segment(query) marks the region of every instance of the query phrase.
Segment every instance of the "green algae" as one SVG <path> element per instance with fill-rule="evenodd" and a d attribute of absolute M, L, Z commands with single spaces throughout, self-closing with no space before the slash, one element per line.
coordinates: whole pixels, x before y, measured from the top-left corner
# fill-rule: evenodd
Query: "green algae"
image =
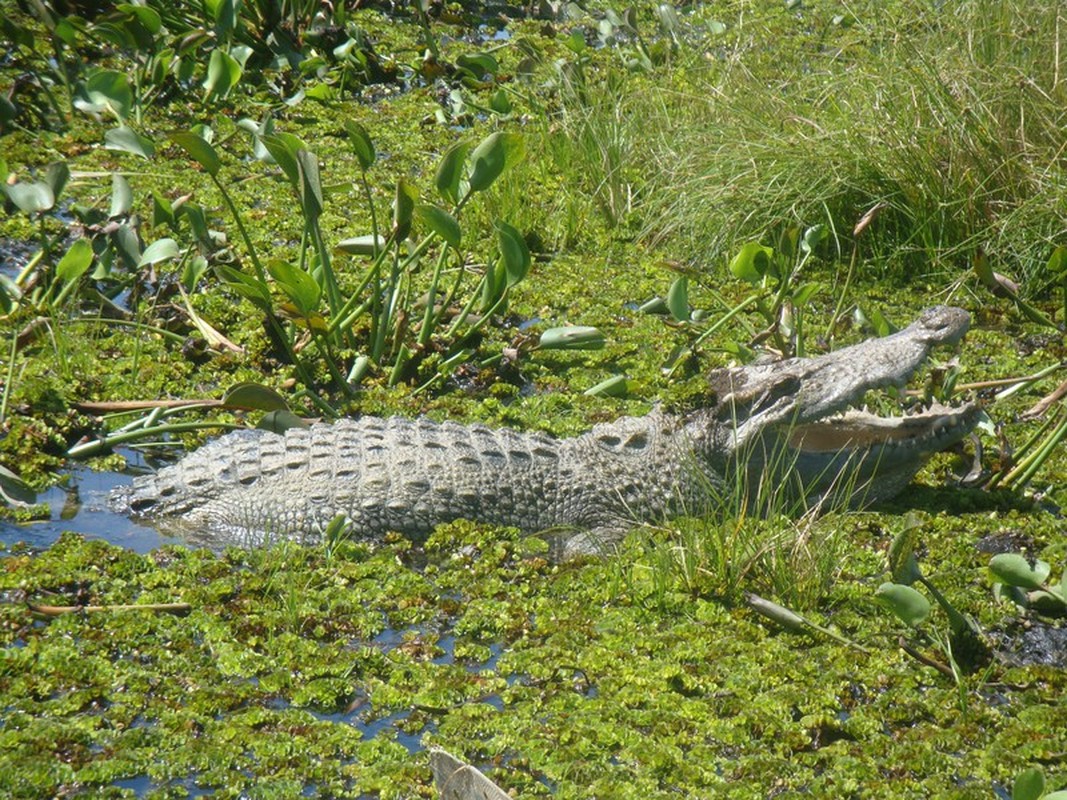
<path fill-rule="evenodd" d="M 967 679 L 965 709 L 952 682 L 910 661 L 895 647 L 894 625 L 872 600 L 882 565 L 853 561 L 822 607 L 825 619 L 872 649 L 866 658 L 843 646 L 770 630 L 745 610 L 676 587 L 655 603 L 652 589 L 621 580 L 647 553 L 633 538 L 615 559 L 558 565 L 547 562 L 537 541 L 461 523 L 443 527 L 422 547 L 400 540 L 376 550 L 352 543 L 333 556 L 295 547 L 214 553 L 170 547 L 145 556 L 68 534 L 41 555 L 7 554 L 0 581 L 4 657 L 0 680 L 5 706 L 0 788 L 11 797 L 102 791 L 147 775 L 150 796 L 179 796 L 196 787 L 224 796 L 283 796 L 297 790 L 312 796 L 429 796 L 427 759 L 408 748 L 438 743 L 488 767 L 495 780 L 528 796 L 570 797 L 700 795 L 759 797 L 779 793 L 984 797 L 1030 763 L 1054 768 L 1065 749 L 1064 671 L 1045 667 L 1001 668 Z M 923 528 L 928 563 L 954 564 L 934 576 L 956 604 L 994 626 L 1005 613 L 993 604 L 977 553 L 951 529 L 961 522 L 934 518 Z M 36 618 L 25 603 L 72 604 L 178 602 L 193 606 L 187 617 L 126 610 Z M 1003 526 L 983 514 L 960 517 L 971 534 Z"/>

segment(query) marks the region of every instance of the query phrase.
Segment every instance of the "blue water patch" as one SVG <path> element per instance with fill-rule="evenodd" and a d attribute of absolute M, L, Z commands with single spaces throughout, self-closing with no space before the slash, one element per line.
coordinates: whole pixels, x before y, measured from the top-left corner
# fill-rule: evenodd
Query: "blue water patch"
<path fill-rule="evenodd" d="M 37 501 L 48 505 L 50 513 L 49 519 L 24 523 L 15 523 L 8 520 L 0 520 L 0 545 L 9 547 L 19 542 L 35 550 L 45 549 L 55 542 L 63 532 L 73 531 L 90 538 L 99 539 L 141 553 L 147 553 L 166 544 L 179 543 L 179 539 L 162 535 L 153 528 L 138 524 L 127 517 L 109 510 L 106 499 L 113 488 L 129 484 L 134 477 L 122 473 L 93 471 L 85 467 L 75 467 L 68 474 L 62 483 L 38 495 Z"/>

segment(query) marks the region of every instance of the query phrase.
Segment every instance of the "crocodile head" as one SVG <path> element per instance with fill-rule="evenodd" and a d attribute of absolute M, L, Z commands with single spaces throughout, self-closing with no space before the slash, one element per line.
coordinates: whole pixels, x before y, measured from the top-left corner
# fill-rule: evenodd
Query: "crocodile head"
<path fill-rule="evenodd" d="M 891 387 L 903 388 L 937 345 L 956 345 L 970 326 L 969 313 L 958 308 L 938 307 L 926 310 L 916 322 L 901 331 L 814 358 L 798 358 L 721 370 L 712 375 L 711 383 L 719 401 L 713 410 L 719 441 L 739 469 L 747 473 L 750 481 L 794 479 L 807 497 L 823 498 L 846 491 L 852 504 L 861 505 L 894 495 L 904 488 L 929 456 L 960 441 L 975 428 L 980 410 L 973 404 L 950 407 L 936 403 L 895 416 L 881 416 L 857 409 L 869 391 Z"/>

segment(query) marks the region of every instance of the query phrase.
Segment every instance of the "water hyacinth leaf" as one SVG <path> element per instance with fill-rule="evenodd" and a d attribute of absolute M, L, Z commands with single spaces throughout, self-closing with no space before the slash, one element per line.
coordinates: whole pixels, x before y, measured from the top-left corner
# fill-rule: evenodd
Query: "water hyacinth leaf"
<path fill-rule="evenodd" d="M 549 350 L 589 350 L 602 349 L 606 343 L 605 335 L 595 327 L 581 326 L 564 326 L 549 329 L 543 332 L 540 338 L 539 348 Z"/>
<path fill-rule="evenodd" d="M 531 254 L 524 238 L 518 230 L 506 222 L 496 222 L 496 227 L 501 255 L 506 271 L 508 288 L 513 287 L 526 277 L 531 265 Z"/>
<path fill-rule="evenodd" d="M 162 26 L 162 20 L 158 12 L 149 7 L 125 3 L 116 5 L 116 10 L 126 14 L 130 15 L 152 35 L 158 34 Z"/>
<path fill-rule="evenodd" d="M 458 250 L 461 244 L 462 232 L 459 224 L 455 217 L 436 205 L 422 204 L 416 208 L 416 214 L 419 219 L 420 223 L 452 247 Z"/>
<path fill-rule="evenodd" d="M 93 113 L 104 110 L 109 111 L 122 122 L 128 117 L 133 105 L 133 94 L 126 73 L 113 70 L 98 70 L 89 77 L 85 84 L 85 97 L 88 102 L 81 104 L 75 100 L 75 105 L 81 110 Z"/>
<path fill-rule="evenodd" d="M 222 98 L 226 97 L 231 89 L 239 82 L 242 74 L 242 68 L 239 62 L 226 51 L 217 48 L 211 53 L 206 77 L 203 83 L 205 100 L 213 97 Z"/>
<path fill-rule="evenodd" d="M 211 176 L 216 176 L 221 168 L 221 162 L 214 148 L 202 137 L 192 132 L 179 132 L 169 135 L 170 140 L 179 146 Z"/>
<path fill-rule="evenodd" d="M 170 259 L 177 258 L 180 254 L 180 249 L 176 241 L 172 238 L 164 238 L 156 241 L 149 245 L 141 255 L 138 264 L 139 267 L 155 264 Z"/>
<path fill-rule="evenodd" d="M 483 80 L 497 75 L 500 70 L 499 63 L 492 55 L 485 53 L 473 53 L 471 54 L 461 54 L 456 60 L 456 66 L 478 80 Z"/>
<path fill-rule="evenodd" d="M 292 186 L 298 193 L 301 189 L 301 177 L 297 157 L 298 153 L 307 148 L 300 139 L 292 134 L 281 133 L 279 134 L 263 135 L 262 140 L 264 145 L 277 165 L 281 168 Z"/>
<path fill-rule="evenodd" d="M 888 582 L 883 584 L 876 590 L 876 597 L 908 626 L 913 627 L 921 623 L 929 615 L 931 608 L 929 601 L 920 593 L 909 586 Z"/>
<path fill-rule="evenodd" d="M 376 160 L 376 153 L 372 140 L 364 127 L 355 121 L 349 120 L 344 123 L 345 130 L 348 134 L 350 143 L 363 171 L 369 170 Z"/>
<path fill-rule="evenodd" d="M 481 142 L 471 155 L 471 172 L 469 178 L 470 191 L 485 191 L 507 169 L 522 159 L 524 152 L 524 141 L 521 135 L 516 133 L 495 132 Z"/>
<path fill-rule="evenodd" d="M 802 307 L 808 303 L 814 295 L 821 291 L 822 285 L 818 283 L 810 282 L 802 285 L 792 292 L 792 298 L 794 305 Z"/>
<path fill-rule="evenodd" d="M 312 219 L 316 218 L 320 215 L 324 205 L 324 199 L 319 172 L 318 161 L 314 154 L 305 149 L 299 149 L 296 154 L 297 164 L 301 180 L 299 185 L 301 201 L 305 216 Z"/>
<path fill-rule="evenodd" d="M 300 315 L 307 316 L 313 313 L 318 307 L 321 295 L 321 288 L 316 280 L 305 271 L 287 262 L 280 260 L 272 260 L 267 265 L 267 269 L 285 295 L 293 304 Z"/>
<path fill-rule="evenodd" d="M 222 404 L 227 407 L 240 409 L 268 411 L 290 410 L 284 398 L 271 388 L 260 384 L 249 382 L 242 382 L 229 389 L 222 400 Z"/>
<path fill-rule="evenodd" d="M 256 307 L 265 312 L 272 312 L 272 302 L 269 287 L 262 281 L 230 267 L 220 265 L 216 267 L 217 274 L 229 289 L 251 301 Z"/>
<path fill-rule="evenodd" d="M 760 282 L 765 274 L 770 270 L 774 253 L 773 248 L 761 245 L 757 242 L 747 242 L 739 251 L 730 262 L 729 269 L 734 276 L 753 284 Z"/>
<path fill-rule="evenodd" d="M 204 8 L 210 14 L 215 26 L 215 31 L 219 38 L 225 38 L 234 29 L 237 19 L 237 5 L 234 0 L 204 0 Z"/>
<path fill-rule="evenodd" d="M 492 111 L 502 116 L 510 114 L 515 109 L 507 92 L 504 88 L 500 88 L 490 96 L 489 102 L 489 106 Z"/>
<path fill-rule="evenodd" d="M 676 278 L 669 289 L 666 300 L 667 309 L 673 318 L 679 322 L 687 321 L 690 315 L 689 308 L 688 285 L 688 277 L 682 276 Z"/>
<path fill-rule="evenodd" d="M 1048 261 L 1046 267 L 1049 272 L 1053 274 L 1062 274 L 1067 276 L 1067 246 L 1061 245 L 1055 248 Z"/>
<path fill-rule="evenodd" d="M 121 126 L 105 132 L 105 148 L 110 150 L 130 153 L 146 159 L 152 158 L 155 153 L 154 145 L 151 140 L 140 135 L 127 126 Z"/>
<path fill-rule="evenodd" d="M 449 149 L 442 158 L 435 175 L 435 187 L 443 198 L 454 204 L 458 203 L 461 198 L 461 186 L 463 179 L 464 168 L 470 148 L 468 143 L 460 142 Z"/>
<path fill-rule="evenodd" d="M 370 234 L 347 238 L 337 243 L 335 249 L 342 252 L 354 255 L 372 256 L 385 247 L 386 241 L 385 237 Z"/>
<path fill-rule="evenodd" d="M 914 550 L 918 542 L 918 538 L 921 525 L 915 514 L 906 516 L 904 528 L 895 536 L 890 545 L 888 553 L 888 562 L 892 579 L 895 583 L 909 585 L 921 579 L 921 573 L 914 555 Z"/>
<path fill-rule="evenodd" d="M 181 277 L 181 282 L 182 286 L 186 291 L 191 293 L 195 290 L 198 283 L 207 270 L 208 266 L 207 259 L 201 255 L 197 255 L 188 260 L 183 269 Z"/>
<path fill-rule="evenodd" d="M 1000 581 L 1010 586 L 1015 586 L 1030 590 L 1034 590 L 1042 588 L 1050 573 L 1050 565 L 1046 562 L 1038 560 L 1031 564 L 1026 558 L 1021 555 L 1013 553 L 1004 553 L 994 556 L 991 560 L 989 566 L 990 572 Z"/>
<path fill-rule="evenodd" d="M 113 219 L 114 218 L 126 215 L 132 209 L 133 203 L 133 192 L 127 180 L 120 173 L 113 173 L 112 180 L 111 202 L 108 216 Z"/>
<path fill-rule="evenodd" d="M 808 228 L 804 233 L 800 245 L 801 250 L 807 254 L 811 254 L 822 241 L 826 239 L 828 232 L 826 225 L 816 225 Z"/>
<path fill-rule="evenodd" d="M 53 198 L 59 198 L 70 176 L 70 170 L 68 166 L 65 162 L 53 162 L 46 167 L 44 181 L 52 190 Z"/>
<path fill-rule="evenodd" d="M 50 186 L 43 182 L 27 183 L 23 182 L 12 184 L 0 184 L 0 189 L 2 189 L 10 201 L 21 211 L 28 214 L 38 213 L 51 209 L 55 202 L 55 196 Z"/>
<path fill-rule="evenodd" d="M 173 205 L 165 198 L 156 191 L 152 192 L 153 201 L 152 222 L 153 227 L 159 226 L 165 224 L 170 228 L 174 229 L 176 225 L 176 220 Z"/>
<path fill-rule="evenodd" d="M 112 247 L 122 259 L 124 266 L 131 269 L 136 267 L 140 260 L 141 256 L 140 242 L 137 233 L 129 224 L 122 224 L 110 236 Z"/>
<path fill-rule="evenodd" d="M 589 396 L 606 397 L 624 397 L 630 392 L 630 382 L 625 376 L 617 375 L 605 380 L 586 390 L 584 394 Z"/>
<path fill-rule="evenodd" d="M 405 179 L 401 178 L 397 181 L 393 207 L 393 236 L 398 242 L 406 239 L 410 231 L 414 214 L 414 209 L 418 199 L 418 192 L 416 187 Z"/>
<path fill-rule="evenodd" d="M 1029 768 L 1019 773 L 1013 783 L 1011 800 L 1038 800 L 1044 795 L 1045 785 L 1045 776 L 1040 768 Z"/>
<path fill-rule="evenodd" d="M 15 310 L 22 298 L 23 294 L 18 284 L 4 273 L 0 273 L 0 311 L 6 314 Z"/>
<path fill-rule="evenodd" d="M 75 241 L 56 265 L 56 277 L 65 282 L 71 282 L 77 280 L 87 271 L 93 260 L 93 250 L 89 240 L 84 238 Z"/>
<path fill-rule="evenodd" d="M 0 501 L 9 506 L 30 506 L 36 502 L 36 495 L 27 484 L 11 471 L 0 465 Z"/>

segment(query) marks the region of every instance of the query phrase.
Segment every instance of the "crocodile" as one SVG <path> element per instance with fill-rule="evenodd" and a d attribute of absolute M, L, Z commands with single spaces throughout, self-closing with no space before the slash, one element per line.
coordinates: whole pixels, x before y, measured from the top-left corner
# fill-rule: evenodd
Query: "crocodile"
<path fill-rule="evenodd" d="M 374 538 L 392 532 L 423 538 L 440 524 L 460 519 L 518 528 L 525 532 L 568 531 L 555 541 L 564 556 L 601 549 L 640 523 L 661 523 L 675 516 L 705 514 L 733 497 L 752 498 L 788 491 L 808 502 L 860 506 L 899 494 L 930 456 L 961 441 L 976 426 L 979 410 L 972 402 L 952 407 L 935 402 L 902 415 L 882 417 L 857 408 L 869 390 L 905 385 L 937 345 L 956 345 L 971 324 L 967 311 L 945 306 L 928 309 L 913 324 L 897 332 L 811 358 L 793 358 L 720 369 L 710 375 L 709 401 L 690 413 L 671 414 L 656 410 L 642 417 L 626 416 L 571 438 L 426 419 L 364 417 L 291 428 L 282 434 L 250 429 L 226 434 L 155 473 L 141 476 L 112 494 L 112 506 L 171 534 L 204 544 L 254 546 L 282 538 L 315 543 L 336 519 L 354 534 Z"/>

